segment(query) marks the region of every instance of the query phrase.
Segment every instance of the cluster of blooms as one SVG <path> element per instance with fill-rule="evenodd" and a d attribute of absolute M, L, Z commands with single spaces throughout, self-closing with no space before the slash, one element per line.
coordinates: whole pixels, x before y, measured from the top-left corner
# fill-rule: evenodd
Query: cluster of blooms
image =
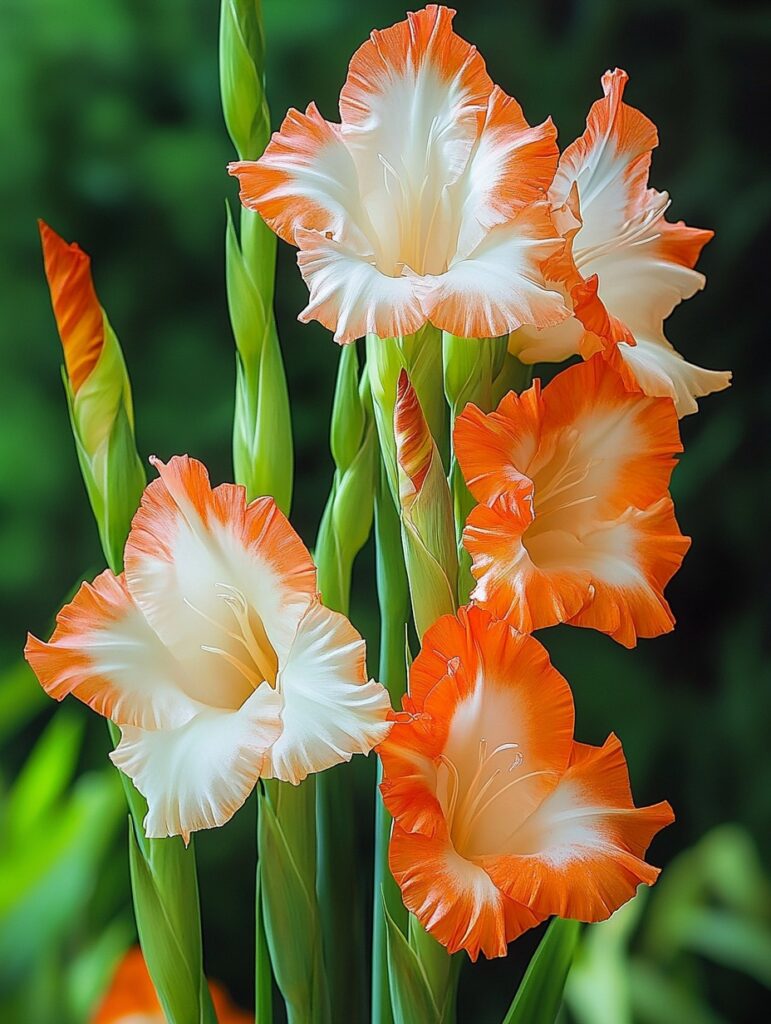
<path fill-rule="evenodd" d="M 409 910 L 451 951 L 504 955 L 508 941 L 553 913 L 592 922 L 606 917 L 658 873 L 642 859 L 654 834 L 673 819 L 669 804 L 634 808 L 622 748 L 614 736 L 598 749 L 575 741 L 572 692 L 531 632 L 558 623 L 595 628 L 627 647 L 672 629 L 674 619 L 662 593 L 689 545 L 678 529 L 667 487 L 680 445 L 677 417 L 695 411 L 697 398 L 727 386 L 731 375 L 695 367 L 673 350 L 662 327 L 675 306 L 704 285 L 693 265 L 710 233 L 665 220 L 669 198 L 646 183 L 657 130 L 622 100 L 627 75 L 609 71 L 582 136 L 560 155 L 552 121 L 531 128 L 518 103 L 490 81 L 480 54 L 452 31 L 452 10 L 431 6 L 371 38 L 355 53 L 340 99 L 341 124 L 326 122 L 315 107 L 291 112 L 259 161 L 234 163 L 243 201 L 298 250 L 298 261 L 311 295 L 301 319 L 317 318 L 344 344 L 369 333 L 390 340 L 413 333 L 426 323 L 463 338 L 509 337 L 509 351 L 525 363 L 583 357 L 545 386 L 506 395 L 493 413 L 469 405 L 454 424 L 453 449 L 476 504 L 462 532 L 476 582 L 469 606 L 428 626 L 400 712 L 392 712 L 386 689 L 366 676 L 364 643 L 346 618 L 322 605 L 311 555 L 270 497 L 247 504 L 243 488 L 227 484 L 211 489 L 205 467 L 187 456 L 153 462 L 160 475 L 146 489 L 125 548 L 125 574 L 103 573 L 63 609 L 49 644 L 30 637 L 26 654 L 46 690 L 58 700 L 71 693 L 120 725 L 122 738 L 112 758 L 148 799 L 147 834 L 156 838 L 224 824 L 262 777 L 294 782 L 377 746 L 383 765 L 382 797 L 394 819 L 389 862 Z M 53 300 L 75 396 L 98 359 L 102 319 L 83 254 L 45 229 L 43 239 Z M 441 465 L 414 393 L 402 379 L 396 408 L 409 501 Z"/>

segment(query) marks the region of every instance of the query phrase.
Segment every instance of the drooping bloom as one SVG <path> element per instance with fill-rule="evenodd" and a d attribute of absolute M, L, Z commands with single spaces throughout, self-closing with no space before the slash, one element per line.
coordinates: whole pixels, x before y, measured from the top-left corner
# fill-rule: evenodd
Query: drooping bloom
<path fill-rule="evenodd" d="M 291 110 L 259 161 L 233 163 L 229 170 L 240 179 L 242 203 L 258 212 L 283 239 L 299 248 L 298 261 L 311 296 L 300 320 L 318 319 L 344 344 L 368 333 L 386 337 L 411 334 L 427 321 L 460 336 L 495 337 L 528 323 L 544 328 L 562 321 L 569 312 L 559 287 L 544 284 L 542 264 L 562 248 L 545 199 L 557 162 L 556 132 L 551 121 L 531 128 L 517 102 L 492 83 L 479 52 L 451 30 L 454 11 L 432 4 L 389 29 L 374 32 L 353 56 L 340 97 L 340 124 L 326 121 L 312 102 L 304 113 Z"/>
<path fill-rule="evenodd" d="M 383 686 L 367 679 L 364 642 L 345 617 L 324 607 L 316 591 L 316 570 L 305 546 L 270 497 L 246 503 L 244 488 L 226 483 L 212 490 L 204 465 L 183 455 L 166 464 L 152 459 L 160 474 L 145 491 L 125 548 L 125 573 L 118 577 L 107 571 L 82 587 L 72 602 L 58 614 L 56 629 L 49 644 L 30 636 L 25 654 L 47 693 L 59 700 L 71 693 L 120 726 L 122 739 L 111 757 L 149 801 L 145 830 L 150 838 L 181 834 L 225 823 L 242 804 L 260 777 L 299 783 L 304 777 L 369 750 L 388 733 L 389 699 Z"/>
<path fill-rule="evenodd" d="M 92 1019 L 91 1024 L 165 1024 L 166 1019 L 149 975 L 141 950 L 138 946 L 129 950 L 119 964 L 109 988 Z M 223 988 L 214 982 L 208 982 L 218 1024 L 251 1024 L 254 1019 L 253 1015 L 240 1010 L 234 1005 Z"/>
<path fill-rule="evenodd" d="M 642 859 L 654 835 L 674 818 L 668 803 L 634 808 L 622 746 L 613 735 L 599 749 L 573 740 L 574 710 L 569 685 L 552 666 L 542 645 L 475 606 L 440 619 L 428 632 L 410 673 L 409 694 L 403 699 L 405 714 L 379 749 L 385 776 L 380 790 L 394 821 L 388 860 L 407 907 L 439 942 L 453 952 L 464 948 L 472 959 L 505 955 L 508 942 L 552 914 L 591 922 L 604 919 L 634 895 L 638 883 L 653 884 L 659 872 Z"/>
<path fill-rule="evenodd" d="M 657 129 L 647 117 L 622 101 L 628 76 L 618 69 L 602 76 L 604 96 L 591 107 L 584 134 L 564 150 L 549 195 L 555 219 L 564 235 L 572 240 L 572 251 L 550 265 L 562 284 L 567 302 L 572 304 L 574 316 L 553 329 L 539 330 L 526 327 L 511 337 L 511 351 L 525 362 L 560 361 L 579 351 L 586 359 L 601 349 L 632 385 L 638 384 L 648 395 L 672 397 L 681 416 L 698 411 L 696 399 L 729 386 L 731 373 L 708 370 L 687 362 L 671 345 L 664 334 L 664 322 L 678 304 L 705 286 L 704 276 L 693 269 L 703 247 L 714 233 L 665 220 L 669 194 L 647 187 L 652 150 L 658 143 Z"/>
<path fill-rule="evenodd" d="M 45 270 L 65 361 L 65 383 L 78 456 L 87 490 L 100 529 L 103 546 L 117 564 L 129 524 L 126 510 L 135 508 L 145 484 L 144 469 L 136 452 L 131 388 L 120 345 L 98 300 L 92 281 L 89 258 L 76 243 L 69 244 L 41 220 L 39 226 L 43 250 Z"/>
<path fill-rule="evenodd" d="M 677 452 L 682 451 L 676 414 L 671 399 L 650 397 L 627 390 L 619 373 L 599 354 L 590 360 L 567 368 L 542 390 L 538 379 L 523 395 L 507 394 L 493 413 L 485 415 L 473 405 L 467 406 L 455 426 L 455 450 L 468 486 L 480 503 L 470 512 L 463 538 L 477 583 L 471 598 L 524 633 L 561 622 L 598 629 L 631 648 L 639 637 L 654 637 L 672 629 L 674 619 L 662 591 L 679 567 L 690 542 L 679 532 L 668 487 Z"/>

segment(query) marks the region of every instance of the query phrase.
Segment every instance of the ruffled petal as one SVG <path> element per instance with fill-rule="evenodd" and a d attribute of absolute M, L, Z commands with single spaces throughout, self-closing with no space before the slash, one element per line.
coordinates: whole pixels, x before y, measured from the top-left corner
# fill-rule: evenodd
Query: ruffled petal
<path fill-rule="evenodd" d="M 459 856 L 446 835 L 431 838 L 415 833 L 408 833 L 395 824 L 389 847 L 389 864 L 394 877 L 401 889 L 404 903 L 429 933 L 452 953 L 464 948 L 474 962 L 482 952 L 488 958 L 506 956 L 508 943 L 539 922 L 539 918 L 528 909 L 505 896 L 495 885 L 485 871 L 470 861 Z"/>
<path fill-rule="evenodd" d="M 630 388 L 638 387 L 647 395 L 672 398 L 678 416 L 681 417 L 698 412 L 697 399 L 725 389 L 730 386 L 732 375 L 731 371 L 716 371 L 700 367 L 686 361 L 663 336 L 653 339 L 638 337 L 634 347 L 621 343 L 606 351 L 606 357 L 623 377 Z"/>
<path fill-rule="evenodd" d="M 676 452 L 682 450 L 673 403 L 629 391 L 601 355 L 563 371 L 542 392 L 537 385 L 520 396 L 509 394 L 494 413 L 486 414 L 468 406 L 456 423 L 454 446 L 471 491 L 484 503 L 471 511 L 463 537 L 477 584 L 471 599 L 525 632 L 568 621 L 602 630 L 629 647 L 641 636 L 655 636 L 672 628 L 673 619 L 662 590 L 679 566 L 689 543 L 678 531 L 667 490 Z"/>
<path fill-rule="evenodd" d="M 679 568 L 690 545 L 690 539 L 682 535 L 675 518 L 673 504 L 668 495 L 644 510 L 629 509 L 614 523 L 607 524 L 582 538 L 582 550 L 576 555 L 576 564 L 583 562 L 592 581 L 592 599 L 569 621 L 573 625 L 598 629 L 626 647 L 634 647 L 638 637 L 656 637 L 672 630 L 676 622 L 663 593 L 666 585 Z"/>
<path fill-rule="evenodd" d="M 525 499 L 532 496 L 533 484 L 527 473 L 539 449 L 543 408 L 541 382 L 537 377 L 531 387 L 519 395 L 511 392 L 504 396 L 497 409 L 490 413 L 484 413 L 470 402 L 456 420 L 453 433 L 454 450 L 469 490 L 478 501 L 489 504 L 506 492 L 517 492 Z"/>
<path fill-rule="evenodd" d="M 520 211 L 513 220 L 492 229 L 468 256 L 457 258 L 445 273 L 437 276 L 426 276 L 421 280 L 425 288 L 424 307 L 429 320 L 436 326 L 459 336 L 481 338 L 507 334 L 526 324 L 542 327 L 558 324 L 571 314 L 562 291 L 546 283 L 543 265 L 565 243 L 556 233 L 546 204 L 534 203 Z"/>
<path fill-rule="evenodd" d="M 487 612 L 473 606 L 438 620 L 424 635 L 422 649 L 413 664 L 405 710 L 416 716 L 407 724 L 398 723 L 380 751 L 384 768 L 383 796 L 389 809 L 401 826 L 433 836 L 439 831 L 439 812 L 448 819 L 454 845 L 463 856 L 474 857 L 481 850 L 495 849 L 499 832 L 534 808 L 554 785 L 567 764 L 572 744 L 574 712 L 571 693 L 564 679 L 552 667 L 545 649 L 533 639 L 516 633 L 506 622 L 494 621 Z M 488 799 L 474 797 L 484 780 L 502 777 L 509 784 L 505 800 L 487 785 Z M 488 802 L 496 808 L 484 814 Z"/>
<path fill-rule="evenodd" d="M 150 730 L 129 726 L 121 726 L 122 739 L 109 757 L 134 783 L 147 800 L 148 812 L 144 821 L 145 834 L 151 839 L 181 834 L 186 844 L 192 832 L 223 825 L 241 807 L 261 775 L 268 749 L 281 733 L 283 696 L 264 682 L 237 711 L 206 709 L 179 728 Z"/>
<path fill-rule="evenodd" d="M 261 498 L 247 506 L 244 487 L 225 484 L 212 490 L 205 467 L 199 462 L 184 456 L 172 458 L 168 464 L 153 460 L 161 476 L 149 484 L 133 522 L 125 553 L 126 577 L 130 593 L 156 632 L 189 673 L 189 684 L 204 703 L 231 709 L 240 706 L 261 678 L 249 681 L 232 666 L 232 659 L 243 657 L 242 643 L 234 637 L 238 605 L 244 609 L 252 629 L 267 634 L 267 661 L 280 660 L 290 647 L 301 616 L 316 593 L 315 567 L 305 546 L 271 498 Z M 219 656 L 218 652 L 224 650 L 231 660 Z"/>
<path fill-rule="evenodd" d="M 346 618 L 315 601 L 308 609 L 299 623 L 294 641 L 279 674 L 277 685 L 283 696 L 283 733 L 270 750 L 263 774 L 267 778 L 275 777 L 298 785 L 310 772 L 318 772 L 344 761 L 349 761 L 354 753 L 366 754 L 386 737 L 390 727 L 390 700 L 385 687 L 367 678 L 364 641 Z"/>
<path fill-rule="evenodd" d="M 575 743 L 571 764 L 557 787 L 513 835 L 506 853 L 483 860 L 484 867 L 497 886 L 511 898 L 527 906 L 538 916 L 556 915 L 587 921 L 604 920 L 634 895 L 639 883 L 653 884 L 660 872 L 642 859 L 654 835 L 675 819 L 668 802 L 637 809 L 633 804 L 625 759 L 618 739 L 613 736 L 599 749 Z"/>
<path fill-rule="evenodd" d="M 512 494 L 503 494 L 490 506 L 478 505 L 469 514 L 462 541 L 472 559 L 472 574 L 477 582 L 470 599 L 497 617 L 505 620 L 518 631 L 526 633 L 562 622 L 571 621 L 593 597 L 591 572 L 567 559 L 563 565 L 554 565 L 545 560 L 566 548 L 572 553 L 577 546 L 574 537 L 553 532 L 542 535 L 532 554 L 522 539 L 533 520 L 531 505 Z"/>
<path fill-rule="evenodd" d="M 573 187 L 577 184 L 579 196 L 582 227 L 575 241 L 576 248 L 585 249 L 602 244 L 618 235 L 647 185 L 651 151 L 658 143 L 657 131 L 652 122 L 639 111 L 623 103 L 623 95 L 628 79 L 626 72 L 617 69 L 605 73 L 602 78 L 604 97 L 594 103 L 588 115 L 584 134 L 564 150 L 550 192 L 550 198 L 554 207 L 559 207 L 566 203 Z"/>
<path fill-rule="evenodd" d="M 298 228 L 329 232 L 338 237 L 360 237 L 362 213 L 356 169 L 352 157 L 341 136 L 340 127 L 325 120 L 312 102 L 304 114 L 294 109 L 289 110 L 279 132 L 275 133 L 259 161 L 232 162 L 228 172 L 239 179 L 241 203 L 248 208 L 258 211 L 269 226 L 289 244 L 297 244 L 295 236 Z"/>
<path fill-rule="evenodd" d="M 510 220 L 525 206 L 544 198 L 555 173 L 559 153 L 556 141 L 556 129 L 550 119 L 535 127 L 529 125 L 518 102 L 495 86 L 489 100 L 485 122 L 477 144 L 458 188 L 462 197 L 461 223 L 457 250 L 462 254 L 471 253 L 492 227 Z"/>
<path fill-rule="evenodd" d="M 148 728 L 171 728 L 185 724 L 201 707 L 186 690 L 186 679 L 181 667 L 162 644 L 131 597 L 123 580 L 107 569 L 91 583 L 83 583 L 74 599 L 59 612 L 55 630 L 49 643 L 45 643 L 30 635 L 25 650 L 25 656 L 46 692 L 59 701 L 71 693 L 99 713 L 117 723 Z"/>
<path fill-rule="evenodd" d="M 403 218 L 409 213 L 420 222 L 410 227 L 423 237 L 429 232 L 434 205 L 444 186 L 456 180 L 464 169 L 484 121 L 487 102 L 493 87 L 482 59 L 476 49 L 452 31 L 454 12 L 442 6 L 431 5 L 389 28 L 376 32 L 354 53 L 340 98 L 343 137 L 355 155 L 365 193 L 383 189 L 383 174 L 390 175 L 401 196 L 397 204 Z"/>
<path fill-rule="evenodd" d="M 376 267 L 373 254 L 367 255 L 317 232 L 297 230 L 298 265 L 310 292 L 308 304 L 298 318 L 303 322 L 317 320 L 334 333 L 335 340 L 342 345 L 369 334 L 384 338 L 406 336 L 418 330 L 427 321 L 420 300 L 420 281 L 414 274 L 404 273 L 400 276 L 387 276 Z"/>

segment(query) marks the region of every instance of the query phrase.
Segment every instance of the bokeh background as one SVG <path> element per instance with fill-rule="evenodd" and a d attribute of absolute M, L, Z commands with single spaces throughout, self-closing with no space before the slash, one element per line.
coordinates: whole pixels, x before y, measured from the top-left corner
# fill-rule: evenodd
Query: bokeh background
<path fill-rule="evenodd" d="M 143 455 L 188 452 L 206 461 L 216 481 L 231 477 L 229 433 L 233 402 L 234 359 L 224 297 L 223 242 L 226 203 L 237 191 L 224 169 L 232 153 L 220 115 L 217 65 L 218 2 L 207 0 L 5 0 L 0 7 L 0 651 L 0 1020 L 9 1024 L 75 1024 L 84 1020 L 132 933 L 125 853 L 125 816 L 116 779 L 107 767 L 104 723 L 78 705 L 53 709 L 19 661 L 27 628 L 46 635 L 58 607 L 80 579 L 101 569 L 103 560 L 76 462 L 59 373 L 59 346 L 44 281 L 35 222 L 39 215 L 92 254 L 98 291 L 121 341 L 134 384 L 138 442 Z M 554 116 L 563 146 L 578 135 L 604 69 L 619 65 L 632 75 L 627 97 L 656 121 L 662 141 L 653 161 L 652 185 L 671 191 L 672 217 L 717 230 L 702 259 L 708 289 L 674 312 L 668 334 L 684 355 L 705 366 L 735 370 L 733 389 L 702 401 L 702 411 L 682 423 L 686 451 L 672 484 L 680 522 L 695 544 L 668 592 L 679 623 L 676 632 L 629 652 L 586 630 L 549 630 L 543 638 L 575 689 L 580 739 L 598 743 L 613 729 L 626 746 L 638 803 L 670 798 L 678 821 L 654 843 L 653 861 L 671 866 L 659 887 L 585 942 L 570 991 L 568 1019 L 584 1024 L 724 1024 L 765 1019 L 771 982 L 771 680 L 768 665 L 769 494 L 768 243 L 771 215 L 769 123 L 771 12 L 764 3 L 709 0 L 460 0 L 456 28 L 486 55 L 492 78 L 520 99 L 531 122 Z M 369 32 L 405 16 L 398 0 L 265 0 L 269 96 L 276 126 L 286 108 L 315 100 L 331 120 L 350 54 Z M 323 328 L 295 322 L 305 298 L 292 250 L 280 245 L 276 307 L 291 391 L 296 443 L 295 525 L 311 545 L 332 475 L 326 437 L 337 352 Z M 198 842 L 208 968 L 248 1007 L 251 997 L 253 861 L 252 813 L 245 809 L 226 830 Z M 466 970 L 462 981 L 461 1021 L 500 1021 L 536 937 L 517 942 L 507 960 Z M 358 566 L 353 619 L 376 639 L 372 554 L 366 551 Z M 371 809 L 365 794 L 372 765 L 362 767 L 359 817 L 365 834 Z"/>

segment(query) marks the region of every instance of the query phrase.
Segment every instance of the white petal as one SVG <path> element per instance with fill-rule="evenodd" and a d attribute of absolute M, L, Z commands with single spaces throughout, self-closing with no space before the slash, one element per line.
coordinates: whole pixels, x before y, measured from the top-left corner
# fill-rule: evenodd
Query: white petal
<path fill-rule="evenodd" d="M 554 325 L 565 319 L 570 312 L 558 287 L 546 284 L 541 265 L 563 244 L 554 231 L 545 204 L 531 204 L 510 223 L 493 228 L 471 255 L 455 263 L 442 275 L 422 278 L 425 295 L 423 303 L 430 320 L 434 325 L 459 336 L 482 338 L 499 336 L 515 330 L 524 324 L 543 326 Z"/>
<path fill-rule="evenodd" d="M 260 499 L 247 507 L 244 489 L 227 484 L 212 490 L 204 466 L 188 457 L 175 457 L 166 466 L 155 460 L 162 477 L 149 484 L 132 526 L 125 553 L 126 575 L 130 592 L 155 630 L 185 668 L 188 688 L 198 699 L 211 706 L 233 709 L 240 706 L 255 687 L 224 658 L 203 648 L 224 650 L 233 657 L 243 659 L 243 644 L 227 634 L 239 633 L 230 600 L 243 600 L 261 620 L 279 660 L 292 642 L 297 623 L 315 590 L 315 571 L 309 553 L 271 498 Z"/>
<path fill-rule="evenodd" d="M 110 758 L 132 781 L 148 801 L 148 812 L 144 824 L 146 835 L 152 839 L 181 834 L 187 843 L 191 832 L 224 824 L 242 805 L 258 780 L 264 765 L 267 749 L 280 733 L 282 698 L 277 691 L 264 684 L 237 711 L 205 709 L 185 725 L 173 730 L 145 730 L 130 726 L 121 727 L 122 739 Z"/>
<path fill-rule="evenodd" d="M 279 674 L 279 686 L 284 699 L 283 732 L 270 750 L 263 774 L 265 778 L 274 777 L 297 784 L 311 772 L 318 772 L 351 758 L 354 753 L 366 754 L 385 738 L 390 728 L 388 716 L 391 709 L 388 693 L 379 683 L 367 680 L 364 642 L 345 617 L 326 608 L 317 601 L 312 604 L 301 621 L 293 646 Z"/>
<path fill-rule="evenodd" d="M 375 267 L 373 255 L 361 255 L 356 251 L 317 232 L 298 230 L 296 238 L 299 245 L 298 262 L 310 293 L 308 305 L 298 318 L 303 322 L 315 319 L 334 332 L 336 342 L 347 343 L 370 333 L 385 338 L 410 335 L 426 322 L 419 298 L 420 281 L 412 273 L 390 278 Z"/>
<path fill-rule="evenodd" d="M 131 597 L 123 581 L 108 570 L 99 575 L 92 584 L 84 583 L 71 603 L 58 614 L 56 631 L 48 644 L 30 636 L 26 650 L 27 658 L 47 692 L 59 700 L 72 693 L 96 711 L 118 723 L 151 728 L 172 728 L 184 724 L 201 709 L 191 694 L 183 668 L 160 641 Z"/>

